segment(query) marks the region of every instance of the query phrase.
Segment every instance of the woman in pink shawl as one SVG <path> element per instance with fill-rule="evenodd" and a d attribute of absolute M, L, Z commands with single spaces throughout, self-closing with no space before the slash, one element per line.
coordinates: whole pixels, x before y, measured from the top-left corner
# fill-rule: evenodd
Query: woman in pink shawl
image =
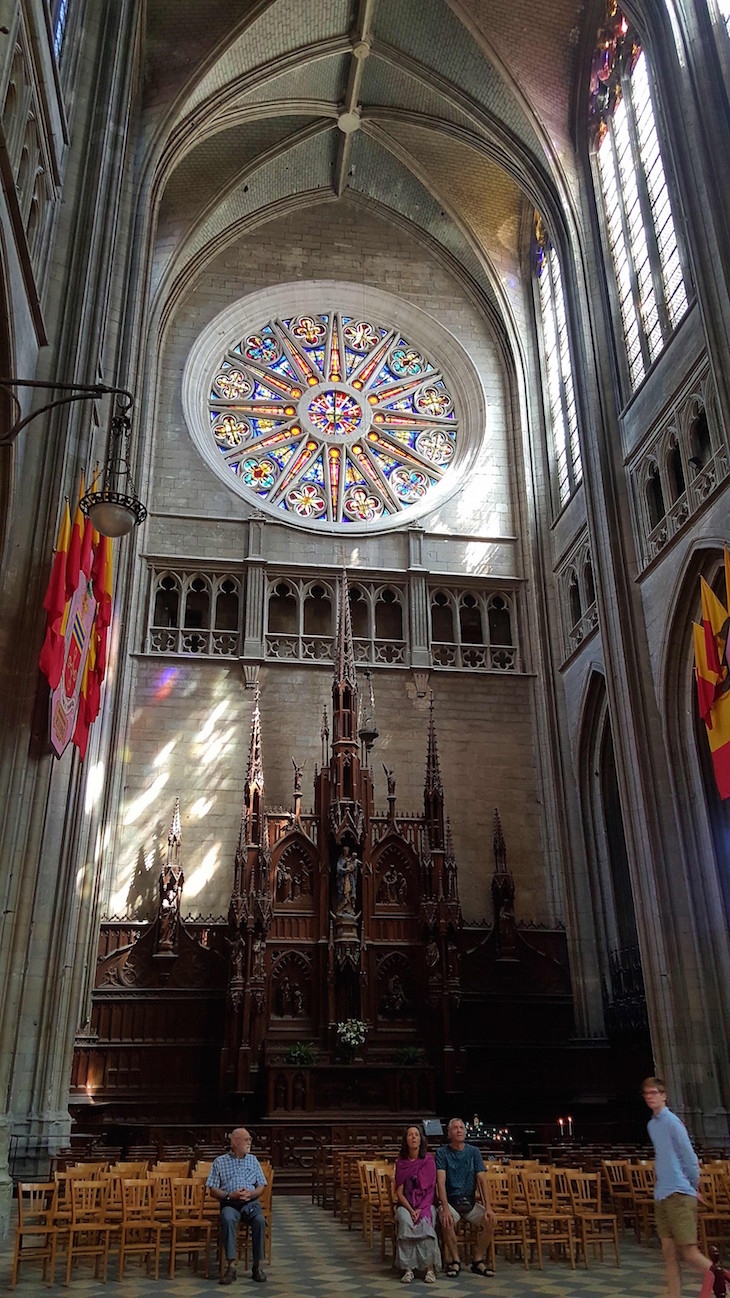
<path fill-rule="evenodd" d="M 402 1271 L 401 1282 L 407 1284 L 413 1282 L 415 1270 L 423 1270 L 425 1283 L 435 1283 L 435 1268 L 442 1266 L 434 1222 L 434 1205 L 436 1186 L 436 1168 L 433 1156 L 429 1154 L 425 1136 L 421 1128 L 415 1124 L 408 1127 L 403 1138 L 395 1170 L 397 1247 L 396 1262 Z"/>

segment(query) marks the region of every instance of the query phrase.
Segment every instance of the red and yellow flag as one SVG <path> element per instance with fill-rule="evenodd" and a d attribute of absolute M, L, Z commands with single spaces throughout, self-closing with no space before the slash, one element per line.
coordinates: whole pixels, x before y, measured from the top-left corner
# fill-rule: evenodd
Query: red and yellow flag
<path fill-rule="evenodd" d="M 64 642 L 61 624 L 66 608 L 66 571 L 71 532 L 71 521 L 68 501 L 66 500 L 53 561 L 51 576 L 43 603 L 47 616 L 46 634 L 39 661 L 41 671 L 46 675 L 51 689 L 55 689 L 59 683 L 63 666 Z"/>
<path fill-rule="evenodd" d="M 725 672 L 724 662 L 728 631 L 728 613 L 705 579 L 700 577 L 703 623 L 708 668 L 713 674 L 718 685 L 723 679 Z"/>
<path fill-rule="evenodd" d="M 68 552 L 66 571 L 66 602 L 70 601 L 78 586 L 81 569 L 81 559 L 82 549 L 85 532 L 85 521 L 80 506 L 80 501 L 85 493 L 84 475 L 82 471 L 81 478 L 80 494 L 76 507 Z"/>
<path fill-rule="evenodd" d="M 711 716 L 713 704 L 715 700 L 716 677 L 709 667 L 707 661 L 706 646 L 704 628 L 697 623 L 693 623 L 695 663 L 699 712 L 707 727 L 712 728 Z"/>
<path fill-rule="evenodd" d="M 706 581 L 701 577 L 701 590 L 703 625 L 693 624 L 694 648 L 699 711 L 705 723 L 717 786 L 722 799 L 730 798 L 730 671 L 728 665 L 728 640 L 730 636 L 730 615 Z M 726 582 L 726 597 L 730 608 L 730 557 L 725 547 L 724 563 Z"/>

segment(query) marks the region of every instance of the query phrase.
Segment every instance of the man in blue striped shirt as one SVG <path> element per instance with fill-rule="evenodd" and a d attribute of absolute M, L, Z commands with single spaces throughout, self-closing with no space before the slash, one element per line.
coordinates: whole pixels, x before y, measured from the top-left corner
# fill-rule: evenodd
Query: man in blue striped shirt
<path fill-rule="evenodd" d="M 251 1135 L 245 1128 L 237 1128 L 230 1135 L 231 1152 L 220 1156 L 213 1162 L 207 1181 L 208 1188 L 221 1205 L 220 1222 L 222 1242 L 228 1265 L 220 1284 L 229 1285 L 236 1279 L 236 1234 L 241 1219 L 250 1226 L 252 1237 L 253 1265 L 252 1276 L 255 1281 L 265 1282 L 267 1277 L 261 1266 L 265 1228 L 265 1217 L 258 1201 L 266 1186 L 266 1179 L 257 1158 L 250 1153 Z"/>
<path fill-rule="evenodd" d="M 650 1076 L 642 1084 L 642 1094 L 653 1115 L 648 1123 L 648 1130 L 655 1152 L 655 1220 L 664 1259 L 667 1284 L 667 1298 L 681 1298 L 680 1258 L 696 1270 L 704 1273 L 710 1269 L 712 1263 L 699 1251 L 697 1237 L 697 1195 L 700 1177 L 699 1163 L 684 1125 L 678 1117 L 668 1109 L 665 1083 L 659 1078 Z"/>

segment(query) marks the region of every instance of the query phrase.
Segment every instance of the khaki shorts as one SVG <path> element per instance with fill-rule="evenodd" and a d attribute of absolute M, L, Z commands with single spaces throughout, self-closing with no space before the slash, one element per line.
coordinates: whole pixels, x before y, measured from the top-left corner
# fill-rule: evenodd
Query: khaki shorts
<path fill-rule="evenodd" d="M 460 1220 L 464 1220 L 472 1224 L 477 1224 L 481 1221 L 485 1214 L 484 1206 L 477 1200 L 471 1210 L 467 1213 L 460 1213 L 450 1202 L 448 1205 L 449 1211 L 454 1225 L 457 1225 Z"/>
<path fill-rule="evenodd" d="M 672 1239 L 674 1243 L 683 1246 L 697 1244 L 697 1200 L 692 1194 L 674 1193 L 663 1199 L 655 1201 L 655 1218 L 657 1234 L 662 1238 Z"/>

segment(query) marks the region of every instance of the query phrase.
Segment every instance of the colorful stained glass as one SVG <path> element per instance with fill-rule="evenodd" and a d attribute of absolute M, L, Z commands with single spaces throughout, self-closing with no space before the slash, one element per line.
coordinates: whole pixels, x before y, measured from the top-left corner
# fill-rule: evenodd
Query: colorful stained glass
<path fill-rule="evenodd" d="M 244 348 L 244 355 L 248 360 L 261 362 L 266 365 L 272 365 L 279 360 L 281 353 L 281 348 L 279 343 L 269 332 L 262 334 L 256 334 L 249 336 L 246 340 Z"/>
<path fill-rule="evenodd" d="M 415 449 L 423 456 L 435 464 L 444 466 L 449 463 L 453 455 L 455 447 L 454 441 L 447 432 L 441 429 L 429 429 L 419 434 L 415 441 Z"/>
<path fill-rule="evenodd" d="M 347 492 L 344 503 L 344 512 L 348 517 L 362 521 L 371 521 L 383 514 L 384 504 L 382 499 L 368 492 L 364 487 L 354 487 Z"/>
<path fill-rule="evenodd" d="M 303 316 L 291 322 L 290 329 L 292 335 L 306 347 L 315 347 L 321 342 L 326 333 L 326 325 L 321 317 Z"/>
<path fill-rule="evenodd" d="M 238 419 L 232 415 L 225 415 L 216 419 L 213 424 L 213 431 L 217 443 L 223 450 L 228 451 L 240 445 L 252 435 L 252 427 L 248 420 Z"/>
<path fill-rule="evenodd" d="M 381 334 L 371 323 L 364 321 L 351 319 L 345 323 L 343 332 L 346 346 L 356 353 L 364 354 L 371 351 L 374 346 L 380 341 Z"/>
<path fill-rule="evenodd" d="M 250 457 L 242 462 L 239 467 L 239 472 L 245 483 L 258 491 L 264 489 L 268 491 L 276 483 L 278 465 L 274 459 Z"/>
<path fill-rule="evenodd" d="M 355 431 L 359 428 L 363 414 L 362 406 L 356 398 L 345 392 L 333 389 L 326 389 L 310 401 L 308 408 L 309 417 L 316 431 L 327 436 L 341 436 Z"/>
<path fill-rule="evenodd" d="M 400 347 L 393 352 L 390 363 L 391 370 L 399 377 L 408 377 L 422 373 L 425 367 L 425 362 L 420 353 L 413 349 L 407 349 Z"/>
<path fill-rule="evenodd" d="M 393 471 L 390 476 L 390 483 L 401 500 L 408 504 L 413 503 L 423 497 L 431 484 L 429 477 L 422 471 L 402 467 Z"/>
<path fill-rule="evenodd" d="M 267 509 L 337 526 L 371 523 L 398 514 L 421 502 L 451 469 L 459 447 L 459 425 L 449 384 L 436 365 L 397 330 L 376 322 L 334 312 L 291 316 L 271 320 L 225 352 L 211 382 L 209 409 L 212 434 L 227 466 Z"/>
<path fill-rule="evenodd" d="M 326 502 L 320 489 L 315 483 L 301 483 L 286 494 L 286 502 L 290 509 L 305 518 L 319 518 L 326 512 Z"/>
<path fill-rule="evenodd" d="M 219 395 L 228 400 L 235 400 L 253 394 L 255 385 L 249 376 L 240 371 L 226 366 L 214 378 L 214 395 Z"/>

